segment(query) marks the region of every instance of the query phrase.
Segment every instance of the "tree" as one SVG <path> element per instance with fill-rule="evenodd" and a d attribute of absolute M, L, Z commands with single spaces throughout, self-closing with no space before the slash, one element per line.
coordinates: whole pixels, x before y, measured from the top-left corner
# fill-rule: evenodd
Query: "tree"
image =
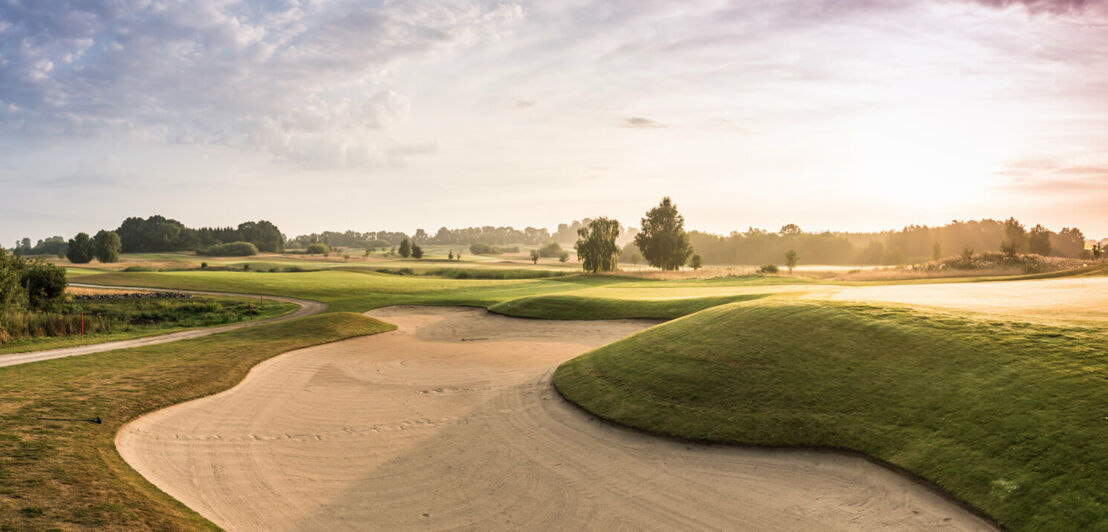
<path fill-rule="evenodd" d="M 305 251 L 310 255 L 318 254 L 329 255 L 330 249 L 328 245 L 320 242 L 310 244 Z"/>
<path fill-rule="evenodd" d="M 88 263 L 92 260 L 94 251 L 92 242 L 86 233 L 80 232 L 73 238 L 68 241 L 67 257 L 71 263 L 78 264 Z"/>
<path fill-rule="evenodd" d="M 450 250 L 448 253 L 448 260 L 454 260 L 454 254 L 453 250 Z"/>
<path fill-rule="evenodd" d="M 942 259 L 942 245 L 937 241 L 933 243 L 932 250 L 932 260 L 938 261 Z"/>
<path fill-rule="evenodd" d="M 599 218 L 590 221 L 588 225 L 579 229 L 578 234 L 579 238 L 574 246 L 579 259 L 583 261 L 583 270 L 595 273 L 601 271 L 615 271 L 620 249 L 615 242 L 619 232 L 619 225 L 617 221 L 606 218 Z"/>
<path fill-rule="evenodd" d="M 1014 217 L 1011 217 L 1004 222 L 1004 238 L 1001 244 L 1001 249 L 1007 256 L 1013 256 L 1023 248 L 1026 242 L 1026 231 L 1024 226 L 1017 221 Z"/>
<path fill-rule="evenodd" d="M 641 221 L 641 230 L 634 238 L 635 243 L 648 263 L 663 270 L 675 270 L 684 265 L 693 251 L 687 234 L 684 229 L 684 218 L 680 215 L 669 197 L 665 197 L 658 206 L 649 210 Z"/>
<path fill-rule="evenodd" d="M 404 238 L 399 247 L 399 253 L 401 257 L 408 258 L 411 254 L 411 245 L 408 239 Z"/>
<path fill-rule="evenodd" d="M 697 270 L 702 267 L 702 257 L 698 254 L 692 254 L 689 265 L 695 270 Z"/>
<path fill-rule="evenodd" d="M 789 224 L 783 225 L 778 233 L 783 236 L 797 236 L 803 233 L 797 224 Z"/>
<path fill-rule="evenodd" d="M 121 248 L 121 238 L 113 231 L 101 230 L 94 236 L 94 254 L 98 261 L 102 263 L 110 263 L 117 262 L 119 258 L 119 252 Z"/>
<path fill-rule="evenodd" d="M 423 252 L 422 247 L 417 244 L 411 244 L 411 254 L 413 258 L 417 259 L 421 259 L 423 256 Z"/>
<path fill-rule="evenodd" d="M 534 264 L 538 265 L 537 264 L 538 261 L 540 257 L 538 250 L 534 249 L 533 248 L 530 252 L 530 257 Z"/>
<path fill-rule="evenodd" d="M 1027 243 L 1029 252 L 1045 256 L 1050 254 L 1051 250 L 1051 242 L 1050 244 L 1051 231 L 1040 224 L 1038 224 L 1030 230 L 1027 240 Z"/>
<path fill-rule="evenodd" d="M 1094 244 L 1092 247 L 1092 255 L 1094 259 L 1098 260 L 1102 257 L 1103 253 L 1103 247 L 1099 244 Z"/>
<path fill-rule="evenodd" d="M 568 252 L 563 250 L 558 256 L 559 262 L 563 263 L 567 262 L 569 258 L 569 254 Z"/>
<path fill-rule="evenodd" d="M 798 253 L 794 250 L 790 249 L 789 251 L 785 253 L 785 257 L 786 265 L 791 275 L 798 262 L 799 258 Z"/>

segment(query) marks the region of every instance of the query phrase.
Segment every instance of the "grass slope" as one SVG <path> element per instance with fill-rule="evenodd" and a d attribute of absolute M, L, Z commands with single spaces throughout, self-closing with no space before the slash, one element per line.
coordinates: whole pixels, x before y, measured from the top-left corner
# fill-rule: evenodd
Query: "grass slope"
<path fill-rule="evenodd" d="M 114 447 L 114 435 L 124 423 L 146 412 L 230 388 L 257 362 L 294 349 L 393 329 L 391 325 L 356 314 L 331 313 L 233 331 L 194 340 L 0 368 L 0 530 L 37 530 L 88 527 L 135 530 L 182 530 L 215 529 L 212 524 L 157 489 L 122 461 Z M 100 415 L 104 424 L 43 420 L 39 418 L 90 418 Z"/>
<path fill-rule="evenodd" d="M 553 382 L 564 396 L 600 417 L 656 433 L 712 442 L 780 446 L 810 446 L 855 450 L 918 474 L 1014 530 L 1108 530 L 1108 335 L 1104 328 L 1056 327 L 1014 322 L 985 321 L 895 307 L 765 300 L 717 307 L 651 329 L 567 362 L 556 371 Z"/>

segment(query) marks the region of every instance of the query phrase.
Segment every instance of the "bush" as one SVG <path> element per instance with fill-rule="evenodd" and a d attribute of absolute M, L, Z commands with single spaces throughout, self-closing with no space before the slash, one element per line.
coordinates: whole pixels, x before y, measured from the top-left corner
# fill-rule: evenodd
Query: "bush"
<path fill-rule="evenodd" d="M 494 255 L 506 253 L 515 253 L 519 252 L 519 246 L 503 247 L 498 247 L 483 243 L 474 243 L 470 245 L 470 253 L 477 255 Z"/>
<path fill-rule="evenodd" d="M 221 244 L 216 244 L 198 252 L 200 255 L 209 256 L 250 256 L 259 254 L 256 246 L 249 242 L 240 241 Z"/>
<path fill-rule="evenodd" d="M 538 256 L 544 258 L 550 258 L 559 257 L 563 251 L 560 245 L 556 242 L 550 242 L 537 249 Z"/>
<path fill-rule="evenodd" d="M 778 267 L 774 264 L 768 264 L 764 265 L 758 269 L 758 273 L 767 274 L 775 274 L 779 272 Z"/>
<path fill-rule="evenodd" d="M 150 272 L 159 271 L 155 268 L 148 267 L 142 266 L 130 266 L 122 270 L 124 272 Z"/>
<path fill-rule="evenodd" d="M 307 248 L 305 252 L 312 255 L 317 254 L 323 254 L 325 255 L 330 253 L 330 249 L 328 245 L 323 243 L 311 243 Z"/>

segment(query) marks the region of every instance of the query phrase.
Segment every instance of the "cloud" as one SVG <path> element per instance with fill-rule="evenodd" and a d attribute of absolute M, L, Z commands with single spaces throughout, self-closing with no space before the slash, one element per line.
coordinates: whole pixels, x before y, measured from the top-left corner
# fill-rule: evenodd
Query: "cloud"
<path fill-rule="evenodd" d="M 622 122 L 622 127 L 638 129 L 644 129 L 665 128 L 669 127 L 668 125 L 643 117 L 636 116 L 627 118 Z"/>
<path fill-rule="evenodd" d="M 163 142 L 219 144 L 260 151 L 311 166 L 349 166 L 355 160 L 365 164 L 388 159 L 376 145 L 391 145 L 386 131 L 407 121 L 411 106 L 409 99 L 389 86 L 390 75 L 401 65 L 439 54 L 448 54 L 499 35 L 503 27 L 522 16 L 522 8 L 512 3 L 456 0 L 441 2 L 235 2 L 208 0 L 151 2 L 143 0 L 68 2 L 61 0 L 9 1 L 0 12 L 0 126 L 23 135 L 138 136 L 160 135 Z"/>
<path fill-rule="evenodd" d="M 993 8 L 1004 9 L 1014 6 L 1020 6 L 1033 14 L 1047 13 L 1054 14 L 1060 14 L 1081 13 L 1091 11 L 1103 11 L 1105 7 L 1105 0 L 968 0 L 972 2 Z"/>

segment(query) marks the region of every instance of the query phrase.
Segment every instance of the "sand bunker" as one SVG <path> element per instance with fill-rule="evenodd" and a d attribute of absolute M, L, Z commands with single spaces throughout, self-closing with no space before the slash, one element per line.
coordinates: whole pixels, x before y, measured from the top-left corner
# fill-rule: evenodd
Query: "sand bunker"
<path fill-rule="evenodd" d="M 972 311 L 1038 321 L 1075 321 L 1108 322 L 1108 277 L 1072 277 L 1053 279 L 989 282 L 891 285 L 845 288 L 831 296 L 832 300 L 877 301 Z"/>
<path fill-rule="evenodd" d="M 156 485 L 221 526 L 235 530 L 358 529 L 548 529 L 917 530 L 987 530 L 990 526 L 927 488 L 859 458 L 828 453 L 744 449 L 686 444 L 655 438 L 600 422 L 558 397 L 549 381 L 558 363 L 651 325 L 643 321 L 584 322 L 524 320 L 491 315 L 476 309 L 396 307 L 370 313 L 399 326 L 398 331 L 290 352 L 258 365 L 241 384 L 226 392 L 152 413 L 122 428 L 116 443 L 125 460 Z"/>

